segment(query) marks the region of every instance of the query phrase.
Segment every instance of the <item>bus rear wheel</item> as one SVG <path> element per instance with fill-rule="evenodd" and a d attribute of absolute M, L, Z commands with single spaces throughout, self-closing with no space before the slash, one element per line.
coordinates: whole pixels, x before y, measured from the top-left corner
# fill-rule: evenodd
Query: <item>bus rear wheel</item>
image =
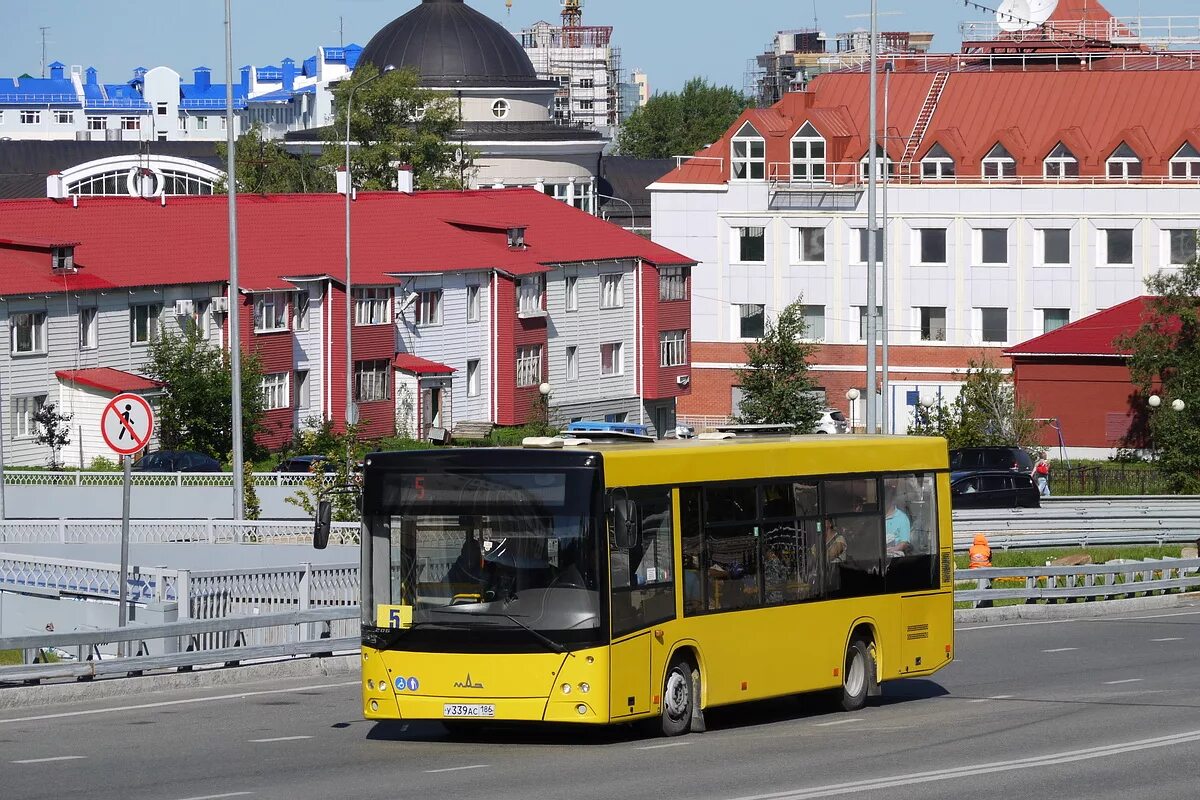
<path fill-rule="evenodd" d="M 840 704 L 843 710 L 852 712 L 861 709 L 865 704 L 873 683 L 876 667 L 871 642 L 859 636 L 852 639 L 848 646 L 844 666 L 842 695 Z"/>
<path fill-rule="evenodd" d="M 690 731 L 696 702 L 693 673 L 694 667 L 687 658 L 677 657 L 672 662 L 667 671 L 664 683 L 661 714 L 662 735 L 669 737 L 681 735 Z"/>

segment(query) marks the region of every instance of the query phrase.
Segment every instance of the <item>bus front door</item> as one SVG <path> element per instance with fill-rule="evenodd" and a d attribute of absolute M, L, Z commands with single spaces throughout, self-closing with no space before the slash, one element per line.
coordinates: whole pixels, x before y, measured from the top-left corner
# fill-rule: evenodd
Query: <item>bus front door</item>
<path fill-rule="evenodd" d="M 650 708 L 651 678 L 651 637 L 649 632 L 645 632 L 613 644 L 610 653 L 610 718 L 615 719 L 648 712 Z"/>

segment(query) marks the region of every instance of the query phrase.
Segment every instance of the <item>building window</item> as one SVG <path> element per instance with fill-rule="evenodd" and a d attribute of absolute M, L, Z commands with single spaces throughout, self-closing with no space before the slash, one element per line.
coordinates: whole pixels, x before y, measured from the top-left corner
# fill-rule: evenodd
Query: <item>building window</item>
<path fill-rule="evenodd" d="M 870 240 L 868 229 L 864 228 L 857 229 L 858 245 L 858 263 L 864 264 L 868 263 L 869 255 L 868 251 Z M 877 264 L 881 259 L 884 245 L 883 238 L 883 230 L 879 228 L 875 230 L 875 258 Z"/>
<path fill-rule="evenodd" d="M 207 339 L 210 334 L 210 315 L 209 313 L 211 301 L 207 299 L 198 299 L 193 301 L 193 310 L 190 319 L 191 324 L 194 330 L 198 331 L 203 338 Z"/>
<path fill-rule="evenodd" d="M 521 278 L 518 283 L 518 312 L 520 317 L 539 316 L 545 316 L 544 304 L 545 276 L 540 275 Z"/>
<path fill-rule="evenodd" d="M 1142 177 L 1142 161 L 1127 143 L 1122 143 L 1107 160 L 1107 175 L 1109 179 L 1122 180 L 1136 179 Z"/>
<path fill-rule="evenodd" d="M 578 83 L 579 88 L 583 88 L 590 89 L 594 88 L 595 84 L 594 78 L 581 78 Z"/>
<path fill-rule="evenodd" d="M 659 301 L 681 301 L 687 299 L 687 270 L 682 267 L 662 267 L 659 274 Z"/>
<path fill-rule="evenodd" d="M 985 228 L 979 230 L 980 264 L 989 265 L 1008 264 L 1008 228 Z"/>
<path fill-rule="evenodd" d="M 307 331 L 309 327 L 310 304 L 311 300 L 309 291 L 298 291 L 295 296 L 294 319 L 294 329 L 297 331 Z"/>
<path fill-rule="evenodd" d="M 289 391 L 289 373 L 275 373 L 262 376 L 260 380 L 260 387 L 264 410 L 268 411 L 289 408 L 290 404 Z"/>
<path fill-rule="evenodd" d="M 687 365 L 687 330 L 673 330 L 660 333 L 660 366 L 665 368 Z"/>
<path fill-rule="evenodd" d="M 141 118 L 139 117 L 125 116 L 127 117 L 121 117 L 121 130 L 141 130 Z"/>
<path fill-rule="evenodd" d="M 1047 265 L 1070 265 L 1070 247 L 1071 233 L 1070 229 L 1043 229 L 1041 233 L 1042 237 L 1043 263 Z"/>
<path fill-rule="evenodd" d="M 1134 231 L 1130 229 L 1108 229 L 1103 231 L 1106 244 L 1105 249 L 1107 265 L 1133 265 L 1133 247 Z"/>
<path fill-rule="evenodd" d="M 168 141 L 168 133 L 165 131 L 158 131 L 156 134 L 156 140 L 162 142 Z"/>
<path fill-rule="evenodd" d="M 868 306 L 858 306 L 859 320 L 859 337 L 860 341 L 868 341 Z M 882 306 L 876 306 L 876 341 L 882 341 L 881 321 L 882 323 Z"/>
<path fill-rule="evenodd" d="M 46 312 L 41 312 L 13 313 L 10 318 L 11 342 L 11 352 L 15 354 L 33 354 L 46 352 Z"/>
<path fill-rule="evenodd" d="M 90 131 L 102 131 L 106 129 L 106 121 L 104 117 L 100 116 L 88 116 L 86 120 L 87 129 Z"/>
<path fill-rule="evenodd" d="M 472 397 L 479 396 L 481 392 L 480 363 L 479 359 L 467 360 L 466 380 L 467 386 L 467 396 Z"/>
<path fill-rule="evenodd" d="M 370 288 L 353 289 L 353 293 L 355 313 L 355 324 L 359 326 L 382 325 L 391 324 L 391 292 L 389 288 L 378 287 Z"/>
<path fill-rule="evenodd" d="M 54 121 L 58 124 L 74 124 L 74 112 L 70 110 L 54 110 Z"/>
<path fill-rule="evenodd" d="M 503 99 L 498 99 L 493 103 L 492 110 L 493 116 L 497 119 L 504 119 L 508 116 L 510 109 L 510 105 L 508 101 Z"/>
<path fill-rule="evenodd" d="M 34 437 L 37 433 L 37 426 L 34 421 L 34 417 L 44 404 L 47 398 L 46 394 L 32 396 L 14 397 L 12 401 L 12 430 L 14 439 Z"/>
<path fill-rule="evenodd" d="M 1044 177 L 1051 180 L 1074 179 L 1079 177 L 1079 163 L 1075 156 L 1061 141 L 1050 153 L 1044 161 Z"/>
<path fill-rule="evenodd" d="M 1002 343 L 1007 341 L 1007 324 L 1008 310 L 1004 308 L 981 308 L 981 325 L 982 341 L 988 343 Z"/>
<path fill-rule="evenodd" d="M 98 346 L 97 331 L 97 307 L 80 307 L 79 312 L 79 349 L 94 349 Z"/>
<path fill-rule="evenodd" d="M 20 110 L 20 123 L 26 125 L 40 124 L 41 113 L 37 110 Z"/>
<path fill-rule="evenodd" d="M 600 348 L 601 360 L 601 376 L 610 376 L 624 374 L 623 343 L 619 342 L 601 344 Z"/>
<path fill-rule="evenodd" d="M 542 360 L 542 345 L 537 345 L 518 346 L 516 354 L 517 368 L 516 382 L 518 387 L 535 386 L 541 383 L 543 375 Z"/>
<path fill-rule="evenodd" d="M 946 341 L 946 311 L 945 307 L 919 307 L 920 319 L 920 341 Z"/>
<path fill-rule="evenodd" d="M 1175 229 L 1166 231 L 1169 237 L 1169 265 L 1176 266 L 1189 264 L 1197 258 L 1198 252 L 1198 237 L 1200 237 L 1200 230 L 1188 229 Z"/>
<path fill-rule="evenodd" d="M 1016 177 L 1016 162 L 1007 149 L 998 142 L 988 153 L 982 161 L 982 177 L 986 180 L 992 180 L 1011 179 Z"/>
<path fill-rule="evenodd" d="M 592 111 L 594 108 L 594 100 L 580 100 L 578 103 L 579 110 L 584 111 Z"/>
<path fill-rule="evenodd" d="M 1049 333 L 1070 323 L 1069 317 L 1070 315 L 1069 309 L 1043 309 L 1043 333 Z"/>
<path fill-rule="evenodd" d="M 147 344 L 157 340 L 159 329 L 159 319 L 161 312 L 161 306 L 157 304 L 141 304 L 130 307 L 130 344 Z"/>
<path fill-rule="evenodd" d="M 310 370 L 296 370 L 296 408 L 301 409 L 306 409 L 310 407 L 311 403 L 311 393 Z"/>
<path fill-rule="evenodd" d="M 356 363 L 355 382 L 356 401 L 362 403 L 388 400 L 390 396 L 390 364 L 388 360 L 370 360 Z"/>
<path fill-rule="evenodd" d="M 256 293 L 254 303 L 254 324 L 256 333 L 262 333 L 288 330 L 288 301 L 287 294 L 282 292 Z"/>
<path fill-rule="evenodd" d="M 168 103 L 164 102 L 160 102 L 156 104 L 156 111 L 157 115 L 162 116 L 167 115 L 168 111 Z"/>
<path fill-rule="evenodd" d="M 1172 179 L 1200 179 L 1200 153 L 1195 146 L 1190 143 L 1185 143 L 1172 159 L 1170 163 L 1170 174 Z"/>
<path fill-rule="evenodd" d="M 565 369 L 567 381 L 574 381 L 578 379 L 578 350 L 577 346 L 567 346 L 565 349 Z"/>
<path fill-rule="evenodd" d="M 187 117 L 183 114 L 179 114 L 177 121 L 177 129 L 180 131 L 186 131 L 187 127 Z"/>
<path fill-rule="evenodd" d="M 927 153 L 921 163 L 922 177 L 928 180 L 942 180 L 954 178 L 956 173 L 955 163 L 953 159 L 941 144 L 935 144 Z"/>
<path fill-rule="evenodd" d="M 195 118 L 196 126 L 196 130 L 201 131 L 208 130 L 209 126 L 209 118 L 206 116 L 198 116 Z"/>
<path fill-rule="evenodd" d="M 467 313 L 467 322 L 478 322 L 480 319 L 480 285 L 468 285 L 466 289 Z"/>
<path fill-rule="evenodd" d="M 946 228 L 923 228 L 918 230 L 919 242 L 919 264 L 945 264 L 947 252 L 946 245 Z"/>
<path fill-rule="evenodd" d="M 623 274 L 618 273 L 614 274 L 600 274 L 600 309 L 615 309 L 623 306 Z"/>
<path fill-rule="evenodd" d="M 883 176 L 882 170 L 886 170 L 889 177 L 895 175 L 895 166 L 888 156 L 883 145 L 878 145 L 876 152 L 875 165 L 877 169 L 882 171 L 877 173 L 878 179 L 882 180 Z M 860 174 L 862 181 L 867 182 L 870 178 L 870 156 L 864 155 L 860 162 Z"/>
<path fill-rule="evenodd" d="M 736 180 L 764 180 L 766 171 L 765 141 L 751 124 L 746 123 L 732 140 L 732 177 Z"/>
<path fill-rule="evenodd" d="M 418 328 L 442 325 L 442 310 L 443 292 L 440 288 L 436 290 L 426 290 L 418 292 L 418 298 L 415 311 L 415 324 Z"/>
<path fill-rule="evenodd" d="M 825 227 L 804 227 L 797 229 L 799 246 L 798 256 L 801 263 L 825 263 Z"/>
<path fill-rule="evenodd" d="M 826 142 L 810 123 L 806 123 L 798 132 L 791 144 L 792 152 L 792 180 L 799 182 L 822 182 L 826 180 Z"/>
<path fill-rule="evenodd" d="M 743 304 L 734 307 L 738 309 L 738 334 L 740 339 L 761 339 L 765 332 L 765 306 L 760 304 Z"/>
<path fill-rule="evenodd" d="M 825 340 L 825 305 L 803 305 L 802 311 L 804 326 L 804 337 L 809 340 L 818 341 Z"/>
<path fill-rule="evenodd" d="M 578 311 L 578 275 L 568 275 L 564 277 L 565 311 Z"/>
<path fill-rule="evenodd" d="M 765 227 L 742 227 L 734 229 L 738 232 L 738 262 L 765 262 Z"/>

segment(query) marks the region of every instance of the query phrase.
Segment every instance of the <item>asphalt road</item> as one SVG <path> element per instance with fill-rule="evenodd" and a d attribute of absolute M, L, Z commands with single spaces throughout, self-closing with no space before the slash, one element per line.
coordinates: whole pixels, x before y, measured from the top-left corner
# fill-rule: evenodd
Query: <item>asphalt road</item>
<path fill-rule="evenodd" d="M 643 737 L 626 728 L 595 732 L 524 730 L 497 732 L 468 741 L 447 738 L 439 724 L 377 725 L 357 719 L 358 684 L 328 678 L 144 695 L 106 703 L 17 710 L 0 713 L 0 798 L 55 798 L 189 800 L 243 797 L 255 800 L 446 798 L 453 800 L 599 799 L 796 800 L 841 796 L 933 800 L 1030 797 L 1191 800 L 1200 795 L 1195 763 L 1200 750 L 1200 603 L 1163 610 L 1084 620 L 959 625 L 956 663 L 930 679 L 889 683 L 879 703 L 855 714 L 826 711 L 810 699 L 785 700 L 709 714 L 709 732 L 670 740 Z"/>

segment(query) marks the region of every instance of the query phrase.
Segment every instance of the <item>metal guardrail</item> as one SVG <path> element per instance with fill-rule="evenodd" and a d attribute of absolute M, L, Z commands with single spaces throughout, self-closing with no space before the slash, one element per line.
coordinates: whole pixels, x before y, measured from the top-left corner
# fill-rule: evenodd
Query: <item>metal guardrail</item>
<path fill-rule="evenodd" d="M 161 520 L 130 520 L 130 542 L 138 544 L 191 543 L 231 544 L 276 544 L 310 542 L 314 524 L 307 520 L 285 521 L 238 521 L 218 519 L 190 520 L 165 519 Z M 0 544 L 118 544 L 121 538 L 121 520 L 53 519 L 42 520 L 21 519 L 0 521 Z M 333 545 L 359 545 L 361 527 L 360 523 L 333 523 L 330 541 Z"/>
<path fill-rule="evenodd" d="M 998 600 L 1024 600 L 1027 604 L 1045 601 L 1098 600 L 1200 588 L 1200 558 L 1069 566 L 1041 566 L 1010 568 L 979 568 L 957 573 L 956 584 L 975 583 L 975 588 L 955 589 L 955 600 L 970 602 L 980 607 Z"/>

